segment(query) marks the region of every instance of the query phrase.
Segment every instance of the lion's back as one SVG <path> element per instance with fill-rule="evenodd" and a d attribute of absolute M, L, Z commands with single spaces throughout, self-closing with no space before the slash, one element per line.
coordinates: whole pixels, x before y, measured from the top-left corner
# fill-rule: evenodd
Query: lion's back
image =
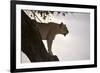
<path fill-rule="evenodd" d="M 39 26 L 39 30 L 43 40 L 47 40 L 46 39 L 48 35 L 51 36 L 55 35 L 55 33 L 53 32 L 56 32 L 57 26 L 57 24 L 55 24 L 51 22 L 52 23 L 41 23 L 37 26 Z M 51 32 L 54 33 L 54 34 L 51 34 Z"/>

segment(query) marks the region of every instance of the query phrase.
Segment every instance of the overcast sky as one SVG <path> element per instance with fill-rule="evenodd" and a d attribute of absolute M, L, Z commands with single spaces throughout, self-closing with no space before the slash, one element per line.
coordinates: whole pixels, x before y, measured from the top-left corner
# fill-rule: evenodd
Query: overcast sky
<path fill-rule="evenodd" d="M 90 14 L 88 13 L 78 13 L 74 12 L 76 13 L 69 13 L 65 15 L 67 16 L 58 15 L 54 14 L 56 15 L 53 15 L 51 22 L 61 23 L 62 21 L 65 25 L 66 24 L 67 27 L 69 31 L 69 34 L 65 36 L 60 34 L 56 35 L 56 36 L 53 42 L 52 49 L 54 55 L 57 55 L 61 62 L 62 61 L 68 61 L 81 60 L 85 60 L 90 59 Z M 26 58 L 24 54 L 22 54 L 22 61 L 24 62 Z M 47 49 L 47 46 L 46 41 L 43 41 L 46 47 Z"/>

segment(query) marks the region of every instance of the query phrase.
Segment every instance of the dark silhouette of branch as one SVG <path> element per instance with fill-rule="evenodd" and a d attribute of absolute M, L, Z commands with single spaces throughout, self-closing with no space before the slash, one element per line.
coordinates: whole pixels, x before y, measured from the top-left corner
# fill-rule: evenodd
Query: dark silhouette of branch
<path fill-rule="evenodd" d="M 36 16 L 38 20 L 42 23 L 42 22 L 35 13 L 31 10 L 31 11 L 34 15 L 34 18 Z"/>
<path fill-rule="evenodd" d="M 58 56 L 52 56 L 49 54 L 48 53 L 46 50 L 46 49 L 42 41 L 42 39 L 39 31 L 36 25 L 37 24 L 36 20 L 32 20 L 27 16 L 23 10 L 21 12 L 21 49 L 27 56 L 30 60 L 32 62 L 43 62 L 47 61 L 45 62 L 50 61 L 58 61 L 60 60 L 56 57 Z"/>
<path fill-rule="evenodd" d="M 52 14 L 53 16 L 54 12 L 57 12 L 57 13 L 59 15 L 59 14 L 62 14 L 64 16 L 70 12 L 60 12 L 60 11 L 41 11 L 41 10 L 31 10 L 31 11 L 38 19 L 41 22 L 41 21 L 35 13 L 37 13 L 41 15 L 42 18 L 45 20 L 48 17 L 49 14 Z M 71 13 L 71 12 L 70 13 Z"/>

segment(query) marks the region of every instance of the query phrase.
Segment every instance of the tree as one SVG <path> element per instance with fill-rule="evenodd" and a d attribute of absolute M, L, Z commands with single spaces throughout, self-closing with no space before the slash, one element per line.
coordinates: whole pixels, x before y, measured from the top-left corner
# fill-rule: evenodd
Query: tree
<path fill-rule="evenodd" d="M 51 15 L 59 15 L 66 16 L 66 14 L 71 13 L 73 12 L 67 12 L 55 11 L 48 11 L 36 10 L 25 10 L 28 12 L 28 16 L 33 17 L 36 21 L 36 17 L 40 22 L 42 22 L 40 18 L 37 16 L 40 16 L 43 20 L 47 20 L 45 19 Z M 52 20 L 52 19 L 53 18 L 49 19 Z"/>
<path fill-rule="evenodd" d="M 39 30 L 37 30 L 36 23 L 36 22 L 32 20 L 27 16 L 23 10 L 21 12 L 21 50 L 27 55 L 31 62 L 37 62 L 52 61 L 58 61 L 60 60 L 56 57 L 58 56 L 52 56 L 47 53 L 49 52 L 47 52 L 45 47 L 42 41 L 42 39 L 40 35 Z"/>

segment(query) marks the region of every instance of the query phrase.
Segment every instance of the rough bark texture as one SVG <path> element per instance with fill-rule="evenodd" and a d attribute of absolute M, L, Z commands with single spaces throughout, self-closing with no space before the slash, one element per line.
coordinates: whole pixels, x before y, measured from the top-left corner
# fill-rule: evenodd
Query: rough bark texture
<path fill-rule="evenodd" d="M 27 16 L 23 10 L 21 12 L 21 50 L 27 55 L 31 62 L 39 62 L 54 61 L 59 61 L 58 57 L 56 56 L 52 56 L 47 52 L 45 47 L 42 41 L 42 39 L 40 35 L 39 31 L 36 26 L 36 22 L 33 21 Z"/>

